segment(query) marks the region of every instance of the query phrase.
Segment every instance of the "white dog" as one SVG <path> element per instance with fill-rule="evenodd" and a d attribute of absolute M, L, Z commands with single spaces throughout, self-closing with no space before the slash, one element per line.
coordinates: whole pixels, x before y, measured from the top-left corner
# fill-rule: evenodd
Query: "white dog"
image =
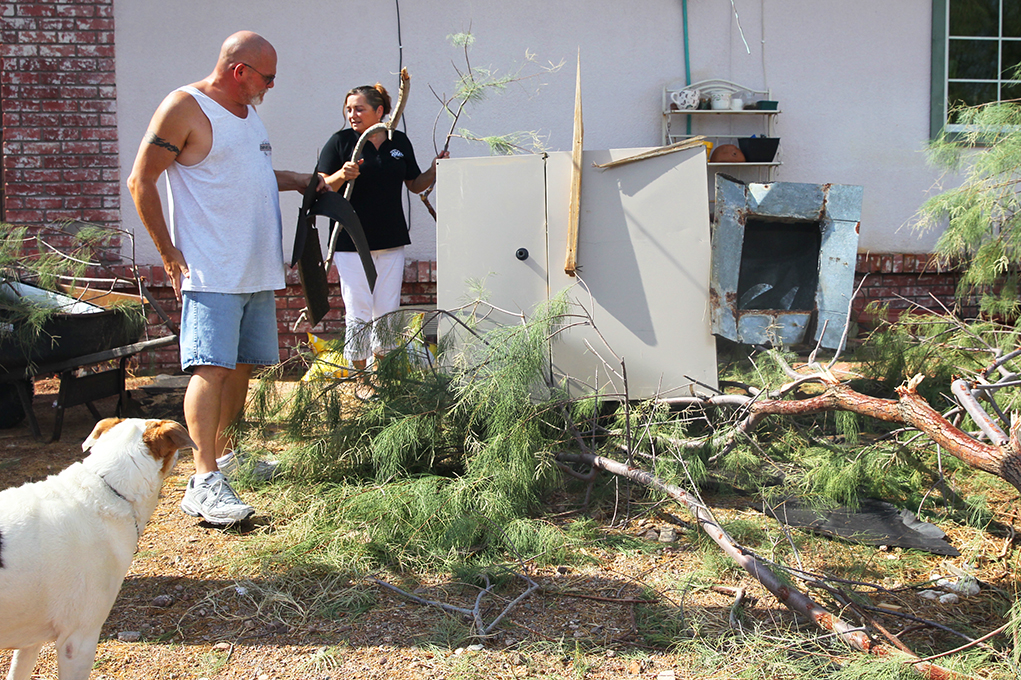
<path fill-rule="evenodd" d="M 163 482 L 176 463 L 178 449 L 195 446 L 184 428 L 173 420 L 107 419 L 100 422 L 82 445 L 91 455 L 46 480 L 0 491 L 0 649 L 15 649 L 8 680 L 28 680 L 44 642 L 55 640 L 60 680 L 87 680 L 92 668 L 101 628 L 112 607 L 134 555 L 143 528 L 156 507 Z"/>

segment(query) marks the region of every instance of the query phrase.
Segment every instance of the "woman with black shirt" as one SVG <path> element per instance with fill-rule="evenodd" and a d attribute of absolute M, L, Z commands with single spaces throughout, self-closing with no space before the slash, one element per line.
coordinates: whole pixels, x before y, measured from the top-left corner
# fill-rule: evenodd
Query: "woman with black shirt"
<path fill-rule="evenodd" d="M 410 140 L 403 132 L 381 130 L 370 135 L 358 162 L 350 161 L 353 151 L 362 133 L 382 120 L 391 110 L 391 99 L 384 87 L 378 84 L 353 88 L 345 97 L 345 117 L 350 126 L 333 134 L 321 152 L 318 168 L 332 188 L 339 192 L 346 182 L 356 179 L 350 199 L 364 229 L 377 273 L 375 291 L 370 291 L 363 267 L 349 235 L 342 231 L 337 240 L 334 260 L 340 276 L 346 327 L 344 355 L 356 369 L 364 369 L 371 352 L 380 356 L 393 348 L 393 334 L 375 327 L 375 320 L 399 308 L 404 266 L 404 247 L 411 243 L 402 203 L 402 186 L 414 193 L 420 193 L 432 185 L 435 179 L 436 158 L 424 173 L 419 169 Z M 449 156 L 444 150 L 437 158 Z"/>

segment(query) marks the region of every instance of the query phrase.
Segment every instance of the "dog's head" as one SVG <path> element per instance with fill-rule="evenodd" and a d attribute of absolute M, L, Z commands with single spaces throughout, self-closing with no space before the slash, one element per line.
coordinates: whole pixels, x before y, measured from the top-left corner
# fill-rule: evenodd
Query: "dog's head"
<path fill-rule="evenodd" d="M 126 493 L 143 496 L 150 492 L 154 483 L 158 487 L 176 464 L 179 449 L 196 446 L 183 426 L 172 420 L 154 420 L 109 418 L 100 421 L 82 444 L 82 449 L 90 454 L 85 461 L 86 466 L 110 481 L 118 479 L 122 485 L 115 487 Z"/>

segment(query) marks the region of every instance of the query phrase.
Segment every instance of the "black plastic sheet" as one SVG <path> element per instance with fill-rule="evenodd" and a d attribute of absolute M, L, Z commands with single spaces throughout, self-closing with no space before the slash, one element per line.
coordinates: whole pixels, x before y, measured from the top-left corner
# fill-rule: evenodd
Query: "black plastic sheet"
<path fill-rule="evenodd" d="M 331 191 L 318 193 L 319 177 L 317 167 L 304 192 L 302 205 L 299 212 L 291 261 L 291 267 L 297 265 L 305 299 L 308 321 L 314 328 L 330 309 L 326 266 L 323 260 L 318 231 L 315 223 L 317 215 L 327 217 L 340 228 L 346 228 L 354 243 L 365 271 L 370 290 L 374 290 L 377 275 L 363 228 L 355 211 L 349 202 L 342 195 Z"/>
<path fill-rule="evenodd" d="M 773 503 L 763 503 L 763 512 L 784 524 L 825 535 L 838 537 L 857 543 L 916 549 L 940 555 L 959 556 L 959 551 L 945 540 L 945 533 L 935 525 L 918 520 L 911 511 L 899 508 L 887 502 L 874 499 L 862 499 L 857 510 L 843 507 L 821 509 L 809 506 L 798 499 L 789 498 Z"/>

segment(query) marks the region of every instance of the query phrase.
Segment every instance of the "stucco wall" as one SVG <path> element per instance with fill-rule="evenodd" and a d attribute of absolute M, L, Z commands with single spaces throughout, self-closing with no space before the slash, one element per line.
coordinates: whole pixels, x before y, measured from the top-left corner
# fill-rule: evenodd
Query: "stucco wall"
<path fill-rule="evenodd" d="M 860 249 L 875 252 L 928 252 L 933 237 L 920 238 L 905 227 L 936 179 L 921 153 L 928 134 L 930 27 L 930 0 L 862 0 L 850 4 L 833 0 L 734 0 L 751 54 L 747 53 L 729 1 L 688 0 L 692 79 L 723 77 L 753 87 L 770 87 L 782 104 L 775 128 L 783 140 L 784 164 L 776 173 L 777 180 L 863 184 L 865 193 Z M 406 127 L 423 162 L 431 157 L 433 126 L 440 108 L 430 89 L 449 95 L 463 58 L 445 36 L 470 29 L 478 41 L 470 53 L 473 65 L 507 71 L 522 65 L 528 50 L 541 62 L 566 62 L 560 72 L 529 80 L 475 107 L 460 124 L 481 135 L 533 129 L 544 135 L 551 150 L 570 149 L 577 50 L 581 50 L 586 149 L 658 145 L 660 141 L 660 90 L 665 83 L 685 77 L 681 0 L 646 0 L 636 4 L 611 0 L 521 0 L 514 2 L 448 0 L 399 4 L 403 64 L 413 76 L 412 95 L 405 115 Z M 273 141 L 275 166 L 282 169 L 311 170 L 321 144 L 341 123 L 342 96 L 351 86 L 378 81 L 394 86 L 400 63 L 396 3 L 356 0 L 341 2 L 266 0 L 118 0 L 115 4 L 121 175 L 126 177 L 150 114 L 169 90 L 208 75 L 223 37 L 241 28 L 256 30 L 273 42 L 279 53 L 278 81 L 260 109 Z M 411 259 L 435 259 L 434 224 L 413 196 Z M 487 155 L 485 147 L 455 139 L 450 151 L 456 156 Z M 283 198 L 284 229 L 292 229 L 299 199 L 297 193 Z M 124 226 L 142 230 L 127 193 L 122 194 Z M 140 261 L 157 261 L 155 251 L 145 236 L 138 239 Z M 441 117 L 436 136 L 439 145 L 449 122 Z"/>

